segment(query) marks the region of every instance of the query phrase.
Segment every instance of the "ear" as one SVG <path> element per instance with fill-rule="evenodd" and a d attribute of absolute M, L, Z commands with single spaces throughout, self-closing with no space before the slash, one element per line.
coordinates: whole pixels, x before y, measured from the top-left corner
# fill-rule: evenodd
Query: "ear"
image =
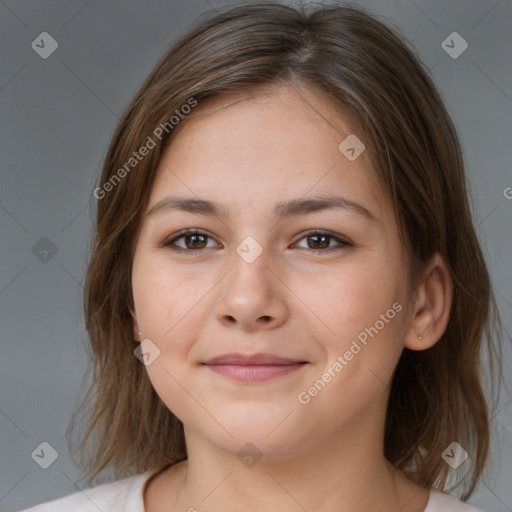
<path fill-rule="evenodd" d="M 436 253 L 424 270 L 424 277 L 418 288 L 415 304 L 413 309 L 411 325 L 405 340 L 405 347 L 414 350 L 425 350 L 436 344 L 445 332 L 450 316 L 453 294 L 453 282 L 446 264 L 440 254 Z"/>
<path fill-rule="evenodd" d="M 139 328 L 135 311 L 133 310 L 131 306 L 129 308 L 132 318 L 132 322 L 133 340 L 136 341 L 141 342 L 142 340 L 140 335 L 139 334 Z"/>

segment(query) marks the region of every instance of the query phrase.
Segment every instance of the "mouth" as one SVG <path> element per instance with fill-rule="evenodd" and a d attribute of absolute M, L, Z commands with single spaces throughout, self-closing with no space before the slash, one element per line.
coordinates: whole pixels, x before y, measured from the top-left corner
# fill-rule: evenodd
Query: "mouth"
<path fill-rule="evenodd" d="M 309 362 L 285 358 L 271 354 L 255 354 L 251 355 L 235 354 L 226 354 L 211 359 L 206 362 L 201 364 L 207 367 L 214 372 L 236 381 L 252 383 L 265 381 L 297 371 L 304 367 Z"/>

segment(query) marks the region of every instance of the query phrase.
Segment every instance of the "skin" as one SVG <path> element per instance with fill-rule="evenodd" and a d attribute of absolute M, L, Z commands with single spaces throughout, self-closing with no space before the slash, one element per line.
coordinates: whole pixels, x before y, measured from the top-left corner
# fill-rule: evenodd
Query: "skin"
<path fill-rule="evenodd" d="M 144 497 L 146 512 L 190 509 L 214 511 L 239 510 L 263 511 L 331 510 L 353 512 L 362 510 L 424 512 L 429 492 L 413 483 L 385 459 L 383 451 L 384 422 L 392 374 L 403 349 L 424 350 L 438 342 L 447 326 L 454 287 L 443 259 L 437 253 L 425 268 L 415 301 L 409 301 L 406 265 L 392 205 L 371 169 L 368 150 L 351 162 L 337 148 L 350 132 L 364 138 L 326 98 L 307 87 L 296 88 L 286 84 L 235 97 L 199 103 L 200 115 L 185 122 L 162 157 L 150 194 L 148 210 L 169 194 L 213 200 L 229 208 L 231 215 L 224 219 L 176 210 L 163 211 L 144 217 L 136 244 L 132 271 L 134 339 L 151 339 L 161 353 L 146 369 L 152 384 L 164 403 L 184 424 L 189 459 L 158 474 L 146 487 Z M 199 363 L 228 352 L 265 352 L 309 362 L 298 371 L 260 383 L 238 383 L 216 373 Z M 280 201 L 333 193 L 360 203 L 378 219 L 374 222 L 345 209 L 324 210 L 279 220 L 272 216 L 273 206 Z M 306 406 L 296 397 L 319 379 L 365 328 L 372 326 L 396 302 L 404 306 Z M 188 227 L 207 232 L 208 238 L 175 240 L 182 253 L 162 245 L 166 239 Z M 235 250 L 250 235 L 263 249 L 259 257 L 249 264 Z M 236 454 L 249 441 L 263 456 L 252 468 L 244 465 Z M 318 242 L 306 232 L 317 228 L 349 240 L 352 246 L 342 246 L 333 238 Z"/>

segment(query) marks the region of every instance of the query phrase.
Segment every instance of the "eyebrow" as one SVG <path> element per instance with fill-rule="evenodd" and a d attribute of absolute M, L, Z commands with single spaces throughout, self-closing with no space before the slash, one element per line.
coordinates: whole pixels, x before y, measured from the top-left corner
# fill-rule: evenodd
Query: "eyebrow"
<path fill-rule="evenodd" d="M 317 196 L 297 199 L 277 203 L 273 210 L 273 215 L 279 219 L 295 216 L 304 215 L 323 210 L 338 209 L 345 209 L 374 222 L 378 222 L 377 218 L 366 208 L 362 205 L 354 201 L 340 196 L 330 195 Z M 160 212 L 165 212 L 171 210 L 178 210 L 206 216 L 212 216 L 224 219 L 230 217 L 230 212 L 224 205 L 204 199 L 188 197 L 168 196 L 153 205 L 146 215 L 150 216 Z"/>

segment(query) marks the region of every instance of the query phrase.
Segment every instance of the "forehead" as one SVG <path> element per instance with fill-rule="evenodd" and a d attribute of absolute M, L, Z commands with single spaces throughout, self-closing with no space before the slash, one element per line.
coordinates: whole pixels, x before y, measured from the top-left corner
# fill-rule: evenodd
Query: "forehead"
<path fill-rule="evenodd" d="M 368 152 L 364 151 L 356 160 L 351 161 L 339 150 L 339 145 L 356 129 L 358 138 L 365 139 L 354 123 L 324 95 L 304 86 L 299 90 L 287 84 L 208 100 L 198 104 L 192 117 L 186 119 L 162 157 L 152 189 L 149 207 L 167 194 L 179 192 L 213 199 L 231 206 L 236 212 L 248 205 L 271 206 L 280 201 L 314 194 L 341 193 L 362 203 L 373 204 L 373 211 L 378 218 L 386 212 L 381 211 L 386 200 L 373 170 Z"/>

